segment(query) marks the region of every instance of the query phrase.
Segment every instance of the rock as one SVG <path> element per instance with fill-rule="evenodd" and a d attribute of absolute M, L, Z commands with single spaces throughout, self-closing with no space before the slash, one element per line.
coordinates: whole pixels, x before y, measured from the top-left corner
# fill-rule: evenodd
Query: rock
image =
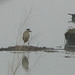
<path fill-rule="evenodd" d="M 66 44 L 65 45 L 65 49 L 75 49 L 75 29 L 69 29 L 65 34 Z"/>

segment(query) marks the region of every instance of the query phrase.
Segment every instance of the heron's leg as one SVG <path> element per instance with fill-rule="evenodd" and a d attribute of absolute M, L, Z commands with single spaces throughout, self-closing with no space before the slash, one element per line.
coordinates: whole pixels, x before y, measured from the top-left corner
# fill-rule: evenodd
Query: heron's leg
<path fill-rule="evenodd" d="M 30 45 L 30 41 L 28 39 L 28 47 Z"/>
<path fill-rule="evenodd" d="M 25 48 L 25 43 L 24 41 L 23 48 L 23 49 L 25 49 L 24 46 Z M 24 57 L 25 51 L 25 50 L 24 50 L 23 55 Z"/>
<path fill-rule="evenodd" d="M 25 41 L 23 45 L 24 47 L 25 43 Z"/>
<path fill-rule="evenodd" d="M 29 40 L 28 42 L 28 47 L 29 45 Z"/>

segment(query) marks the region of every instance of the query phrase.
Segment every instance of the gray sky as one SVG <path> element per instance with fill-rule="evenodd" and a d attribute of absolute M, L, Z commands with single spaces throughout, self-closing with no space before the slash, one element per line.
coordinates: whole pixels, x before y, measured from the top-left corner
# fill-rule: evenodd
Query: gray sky
<path fill-rule="evenodd" d="M 0 4 L 0 47 L 6 47 L 16 45 L 16 40 L 17 42 L 17 44 L 23 45 L 23 41 L 21 37 L 23 32 L 27 27 L 31 29 L 32 31 L 31 35 L 34 36 L 33 41 L 32 39 L 31 45 L 36 45 L 34 46 L 40 45 L 38 46 L 54 47 L 58 45 L 62 45 L 63 47 L 64 43 L 64 34 L 69 27 L 69 26 L 73 26 L 75 24 L 69 23 L 67 22 L 71 20 L 71 16 L 68 15 L 68 13 L 75 13 L 75 1 L 73 0 L 65 0 L 67 1 L 63 0 L 11 0 L 9 3 L 9 0 L 4 0 L 2 3 L 2 0 L 0 0 L 1 1 Z M 32 17 L 28 19 L 26 23 L 27 24 L 23 24 L 25 19 L 26 19 L 26 17 L 30 11 L 32 9 L 31 13 L 32 14 L 28 15 Z M 21 31 L 21 33 L 19 37 L 18 39 L 17 37 L 19 31 L 19 34 Z"/>

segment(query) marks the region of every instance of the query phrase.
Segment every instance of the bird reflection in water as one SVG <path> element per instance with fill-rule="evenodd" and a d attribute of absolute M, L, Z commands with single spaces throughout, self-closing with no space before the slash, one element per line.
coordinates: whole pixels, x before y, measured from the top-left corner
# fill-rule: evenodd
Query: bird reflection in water
<path fill-rule="evenodd" d="M 22 65 L 25 70 L 28 70 L 29 68 L 29 62 L 27 57 L 25 55 L 22 60 Z"/>

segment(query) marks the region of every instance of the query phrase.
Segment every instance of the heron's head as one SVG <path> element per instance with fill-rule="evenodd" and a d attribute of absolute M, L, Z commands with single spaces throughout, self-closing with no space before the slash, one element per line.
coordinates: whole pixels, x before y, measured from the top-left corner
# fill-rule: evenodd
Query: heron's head
<path fill-rule="evenodd" d="M 29 29 L 27 29 L 28 32 L 33 32 Z"/>

